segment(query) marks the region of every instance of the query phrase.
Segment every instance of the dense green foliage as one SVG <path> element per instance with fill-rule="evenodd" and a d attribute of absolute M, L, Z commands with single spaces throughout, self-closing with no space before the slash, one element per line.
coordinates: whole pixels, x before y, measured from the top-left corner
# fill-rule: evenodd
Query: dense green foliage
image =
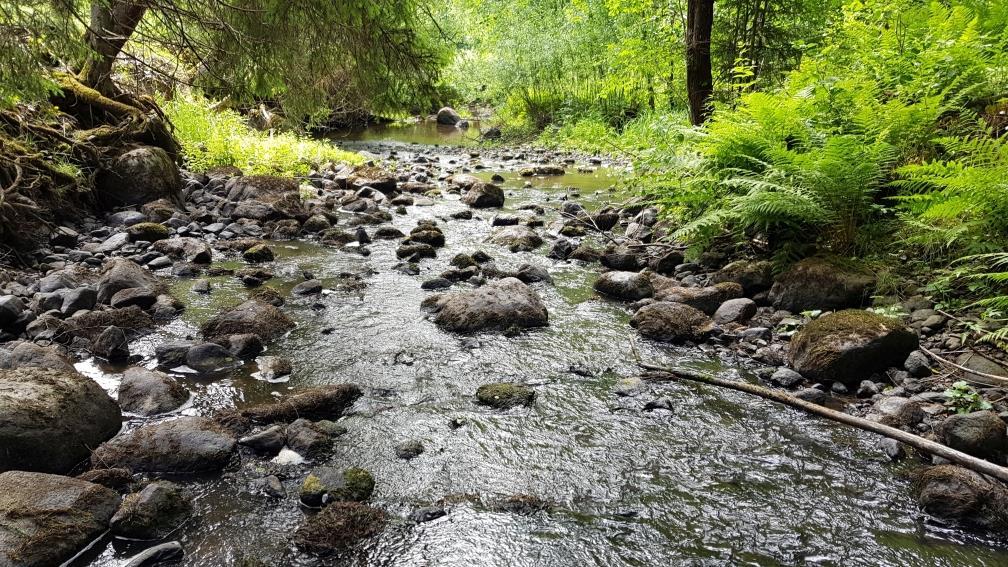
<path fill-rule="evenodd" d="M 645 114 L 654 115 L 682 110 L 685 105 L 683 41 L 686 0 L 581 0 L 565 3 L 534 0 L 507 2 L 496 0 L 460 0 L 449 3 L 446 28 L 449 36 L 456 39 L 459 48 L 443 79 L 456 90 L 459 101 L 495 105 L 498 119 L 511 128 L 540 128 L 552 124 L 563 126 L 581 122 L 619 128 Z M 749 88 L 776 83 L 785 71 L 797 65 L 805 48 L 818 42 L 823 30 L 838 11 L 840 1 L 726 0 L 717 4 L 713 49 L 718 92 L 722 101 L 733 97 L 744 83 Z"/>
<path fill-rule="evenodd" d="M 137 5 L 143 15 L 118 58 L 122 61 L 138 61 L 145 71 L 168 76 L 169 82 L 193 82 L 207 90 L 243 102 L 266 100 L 281 105 L 288 115 L 303 119 L 330 111 L 351 112 L 364 108 L 378 111 L 396 109 L 432 94 L 432 87 L 446 52 L 434 25 L 420 1 L 364 1 L 336 2 L 256 0 L 235 4 L 221 0 L 93 0 L 93 4 L 55 0 L 0 0 L 0 103 L 39 100 L 55 87 L 51 71 L 61 67 L 79 71 L 88 61 L 88 45 L 85 38 L 92 6 Z M 149 59 L 152 54 L 167 59 L 168 65 L 151 65 Z"/>
<path fill-rule="evenodd" d="M 161 105 L 175 127 L 175 133 L 183 147 L 188 167 L 194 171 L 204 171 L 213 167 L 233 166 L 252 176 L 257 174 L 303 176 L 311 169 L 326 163 L 362 163 L 361 155 L 340 150 L 330 143 L 308 139 L 289 133 L 266 133 L 250 129 L 241 116 L 232 110 L 213 111 L 207 99 L 192 95 L 178 97 Z"/>

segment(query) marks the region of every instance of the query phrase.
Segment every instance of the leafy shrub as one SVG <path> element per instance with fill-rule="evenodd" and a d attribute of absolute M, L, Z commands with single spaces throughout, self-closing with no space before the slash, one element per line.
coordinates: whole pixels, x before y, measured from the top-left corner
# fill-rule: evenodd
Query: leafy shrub
<path fill-rule="evenodd" d="M 164 102 L 162 106 L 175 128 L 175 133 L 183 148 L 188 167 L 195 171 L 204 171 L 212 167 L 235 166 L 248 175 L 268 175 L 299 176 L 307 174 L 309 170 L 326 162 L 341 163 L 362 163 L 362 159 L 358 154 L 341 150 L 328 142 L 309 139 L 290 133 L 265 133 L 251 129 L 236 111 L 213 109 L 209 101 L 197 95 L 189 94 Z"/>
<path fill-rule="evenodd" d="M 975 411 L 988 410 L 992 407 L 990 403 L 983 399 L 981 395 L 965 381 L 957 381 L 948 389 L 944 393 L 948 399 L 946 404 L 960 414 L 970 413 Z"/>

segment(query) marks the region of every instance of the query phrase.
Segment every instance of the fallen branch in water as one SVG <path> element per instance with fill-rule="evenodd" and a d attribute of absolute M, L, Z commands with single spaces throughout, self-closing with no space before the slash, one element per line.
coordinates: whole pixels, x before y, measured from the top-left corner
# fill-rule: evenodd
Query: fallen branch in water
<path fill-rule="evenodd" d="M 811 403 L 781 391 L 775 390 L 744 382 L 722 379 L 689 369 L 677 368 L 669 368 L 638 362 L 639 366 L 647 370 L 658 372 L 676 379 L 682 379 L 730 389 L 747 393 L 803 410 L 812 414 L 884 436 L 899 441 L 926 453 L 935 455 L 979 473 L 988 475 L 1008 484 L 1008 468 L 977 458 L 944 445 L 902 430 Z"/>

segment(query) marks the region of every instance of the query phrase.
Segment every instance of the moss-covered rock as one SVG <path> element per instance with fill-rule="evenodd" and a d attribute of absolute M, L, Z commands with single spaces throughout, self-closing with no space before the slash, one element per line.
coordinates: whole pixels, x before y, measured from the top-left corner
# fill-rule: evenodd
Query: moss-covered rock
<path fill-rule="evenodd" d="M 17 470 L 64 473 L 89 457 L 91 448 L 114 436 L 121 426 L 121 412 L 116 404 L 97 383 L 71 369 L 46 369 L 35 367 L 21 367 L 9 370 L 0 370 L 0 471 Z"/>
<path fill-rule="evenodd" d="M 866 311 L 856 310 L 846 310 L 820 317 L 807 325 L 792 338 L 789 350 L 791 367 L 810 380 L 842 383 L 848 386 L 855 386 L 875 373 L 894 366 L 901 366 L 911 352 L 919 347 L 918 337 L 899 320 Z"/>
<path fill-rule="evenodd" d="M 317 507 L 326 506 L 334 502 L 354 501 L 359 502 L 367 500 L 373 492 L 375 483 L 372 474 L 363 468 L 349 468 L 341 471 L 331 467 L 324 467 L 313 470 L 303 481 L 300 493 L 301 502 L 308 506 Z"/>
<path fill-rule="evenodd" d="M 706 337 L 714 328 L 713 322 L 704 312 L 685 304 L 663 301 L 658 301 L 644 306 L 637 310 L 632 317 L 630 323 L 644 337 L 660 341 L 676 343 L 693 340 L 700 340 Z"/>
<path fill-rule="evenodd" d="M 252 263 L 267 262 L 274 260 L 274 254 L 271 248 L 265 244 L 257 244 L 245 250 L 242 255 L 245 260 Z"/>
<path fill-rule="evenodd" d="M 339 417 L 343 411 L 361 396 L 360 388 L 352 384 L 334 384 L 307 389 L 278 402 L 258 405 L 243 409 L 240 413 L 247 418 L 261 423 L 288 422 L 300 418 L 319 420 L 333 420 Z"/>
<path fill-rule="evenodd" d="M 870 274 L 826 258 L 814 257 L 802 260 L 777 277 L 770 291 L 769 298 L 775 307 L 794 312 L 819 309 L 823 310 L 840 309 L 863 306 L 868 300 L 875 285 L 875 278 Z"/>
<path fill-rule="evenodd" d="M 162 224 L 150 222 L 142 222 L 130 226 L 127 230 L 131 241 L 144 241 L 153 242 L 165 239 L 170 236 L 170 232 L 168 228 Z"/>
<path fill-rule="evenodd" d="M 136 472 L 167 473 L 199 473 L 221 471 L 230 461 L 237 442 L 234 435 L 212 420 L 201 417 L 183 417 L 173 420 L 145 425 L 126 434 L 118 436 L 96 448 L 92 455 L 92 464 L 97 468 L 124 468 Z"/>
<path fill-rule="evenodd" d="M 713 315 L 716 311 L 725 301 L 741 297 L 744 293 L 741 284 L 734 282 L 721 282 L 712 286 L 700 287 L 683 287 L 678 285 L 658 287 L 654 295 L 656 300 L 678 303 L 693 307 L 709 315 Z"/>
<path fill-rule="evenodd" d="M 942 422 L 938 430 L 941 441 L 952 448 L 980 458 L 1003 464 L 1008 446 L 1008 439 L 1005 422 L 994 411 L 978 411 L 969 413 L 952 415 Z"/>
<path fill-rule="evenodd" d="M 150 483 L 139 492 L 127 495 L 115 515 L 111 518 L 110 525 L 113 533 L 122 537 L 148 540 L 163 538 L 184 522 L 192 512 L 192 507 L 187 498 L 175 484 L 163 481 Z"/>
<path fill-rule="evenodd" d="M 0 565 L 24 567 L 48 567 L 62 564 L 105 532 L 109 521 L 119 504 L 119 495 L 113 490 L 82 480 L 56 475 L 18 471 L 0 473 Z"/>
<path fill-rule="evenodd" d="M 923 470 L 914 481 L 914 489 L 921 507 L 926 513 L 944 520 L 950 520 L 1004 534 L 1008 533 L 1008 489 L 998 481 L 989 479 L 978 473 L 955 465 L 938 465 Z"/>
<path fill-rule="evenodd" d="M 507 409 L 519 406 L 530 406 L 534 399 L 536 393 L 529 387 L 521 384 L 511 383 L 491 383 L 482 385 L 477 389 L 476 396 L 478 403 L 498 409 Z"/>
<path fill-rule="evenodd" d="M 336 502 L 310 518 L 294 533 L 294 543 L 303 550 L 319 553 L 331 552 L 344 550 L 363 540 L 379 534 L 387 522 L 386 514 L 378 509 L 356 502 Z"/>
<path fill-rule="evenodd" d="M 294 328 L 296 324 L 287 315 L 272 305 L 255 300 L 250 300 L 224 312 L 205 322 L 201 327 L 202 334 L 207 338 L 225 337 L 236 334 L 247 334 L 254 333 L 266 340 L 274 339 Z"/>

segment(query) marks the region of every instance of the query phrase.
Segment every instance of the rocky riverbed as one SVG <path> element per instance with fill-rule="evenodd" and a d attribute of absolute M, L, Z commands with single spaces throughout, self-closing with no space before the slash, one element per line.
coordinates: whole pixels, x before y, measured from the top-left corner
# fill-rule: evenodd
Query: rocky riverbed
<path fill-rule="evenodd" d="M 955 377 L 919 347 L 979 372 L 1004 373 L 995 354 L 960 350 L 957 325 L 922 296 L 872 299 L 873 278 L 825 259 L 810 259 L 776 276 L 768 263 L 717 252 L 687 263 L 678 247 L 666 243 L 655 212 L 614 189 L 624 164 L 528 149 L 481 150 L 366 142 L 352 146 L 374 159 L 364 168 L 329 166 L 302 180 L 247 176 L 233 170 L 182 174 L 182 191 L 56 230 L 35 271 L 8 273 L 0 297 L 0 487 L 0 565 L 147 565 L 170 560 L 186 565 L 473 564 L 499 565 L 652 564 L 680 561 L 725 564 L 990 565 L 1008 562 L 1004 488 L 953 466 L 919 471 L 932 461 L 891 442 L 738 393 L 673 382 L 640 370 L 636 357 L 653 364 L 682 366 L 792 391 L 801 398 L 906 429 L 1002 464 L 1006 456 L 1004 390 L 980 387 L 992 409 L 955 416 L 944 392 Z"/>

